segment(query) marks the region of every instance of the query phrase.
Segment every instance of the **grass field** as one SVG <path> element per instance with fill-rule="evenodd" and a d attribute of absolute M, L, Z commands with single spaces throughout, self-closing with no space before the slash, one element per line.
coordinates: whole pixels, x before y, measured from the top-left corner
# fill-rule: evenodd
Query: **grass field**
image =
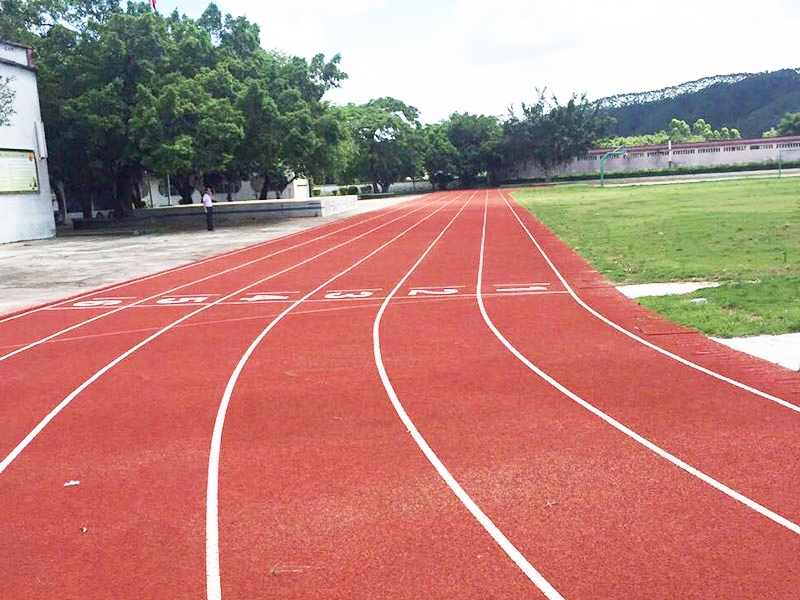
<path fill-rule="evenodd" d="M 678 281 L 719 281 L 722 286 L 680 296 L 643 298 L 638 301 L 676 321 L 714 336 L 730 337 L 800 331 L 800 179 L 787 178 L 624 187 L 577 185 L 535 188 L 516 192 L 513 196 L 618 285 Z M 696 297 L 708 298 L 706 304 L 690 303 Z"/>

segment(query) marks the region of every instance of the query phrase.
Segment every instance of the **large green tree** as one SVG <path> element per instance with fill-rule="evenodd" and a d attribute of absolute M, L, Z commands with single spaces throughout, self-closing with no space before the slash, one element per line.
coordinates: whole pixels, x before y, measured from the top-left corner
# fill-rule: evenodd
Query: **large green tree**
<path fill-rule="evenodd" d="M 460 186 L 465 188 L 472 187 L 481 177 L 488 181 L 492 180 L 494 171 L 500 164 L 501 157 L 498 152 L 498 144 L 501 138 L 501 129 L 497 118 L 493 116 L 454 113 L 446 123 L 447 136 L 452 146 L 455 150 L 455 167 Z"/>
<path fill-rule="evenodd" d="M 448 137 L 447 123 L 437 123 L 425 127 L 422 138 L 424 142 L 423 152 L 424 156 L 423 162 L 425 171 L 432 185 L 444 190 L 457 176 L 459 159 L 458 152 Z"/>
<path fill-rule="evenodd" d="M 339 55 L 327 62 L 321 54 L 307 60 L 261 49 L 259 27 L 243 17 L 223 16 L 213 3 L 196 21 L 174 12 L 166 17 L 153 11 L 148 2 L 129 2 L 123 10 L 116 0 L 0 0 L 3 10 L 0 29 L 5 37 L 34 45 L 38 60 L 42 111 L 51 146 L 51 175 L 82 198 L 87 215 L 95 204 L 127 215 L 140 201 L 139 183 L 145 170 L 173 177 L 185 203 L 191 200 L 192 190 L 223 175 L 248 177 L 256 173 L 264 176 L 263 196 L 268 189 L 282 190 L 291 176 L 324 170 L 341 131 L 329 105 L 322 100 L 324 93 L 347 76 L 338 67 Z"/>
<path fill-rule="evenodd" d="M 554 96 L 549 101 L 541 91 L 537 101 L 531 105 L 521 104 L 522 114 L 518 115 L 512 110 L 503 127 L 503 153 L 508 164 L 532 161 L 541 168 L 547 181 L 551 179 L 555 168 L 584 153 L 594 145 L 595 141 L 601 138 L 611 123 L 613 119 L 600 113 L 597 105 L 588 103 L 585 95 L 579 97 L 573 94 L 568 103 L 562 106 Z"/>
<path fill-rule="evenodd" d="M 418 120 L 419 112 L 416 108 L 391 97 L 374 99 L 363 105 L 349 105 L 342 111 L 345 120 L 347 133 L 352 139 L 355 152 L 348 173 L 349 179 L 370 181 L 375 191 L 387 192 L 390 185 L 403 178 L 415 176 L 419 170 L 419 145 L 420 125 Z"/>
<path fill-rule="evenodd" d="M 234 153 L 244 136 L 242 114 L 232 106 L 230 89 L 237 85 L 229 73 L 218 69 L 212 70 L 206 69 L 194 77 L 189 78 L 176 73 L 171 74 L 167 82 L 156 91 L 141 85 L 137 99 L 137 111 L 132 123 L 131 132 L 138 145 L 143 166 L 154 171 L 172 174 L 181 197 L 181 203 L 191 203 L 193 190 L 201 185 L 204 176 L 225 170 L 233 158 Z"/>

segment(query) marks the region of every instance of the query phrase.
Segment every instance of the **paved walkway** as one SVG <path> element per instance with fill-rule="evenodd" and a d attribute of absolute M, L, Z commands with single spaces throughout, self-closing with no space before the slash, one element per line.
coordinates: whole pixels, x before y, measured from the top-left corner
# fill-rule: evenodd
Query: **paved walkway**
<path fill-rule="evenodd" d="M 357 210 L 325 218 L 290 218 L 261 221 L 253 224 L 220 225 L 212 232 L 208 232 L 200 221 L 196 229 L 142 234 L 132 231 L 128 232 L 76 234 L 70 230 L 61 230 L 57 238 L 0 245 L 0 315 L 79 294 L 104 286 L 171 268 L 346 217 L 383 208 L 415 197 L 360 201 Z M 800 370 L 800 333 L 781 336 L 760 336 L 751 338 L 717 339 L 723 344 L 794 370 Z M 677 284 L 652 284 L 619 289 L 629 297 L 687 292 Z"/>
<path fill-rule="evenodd" d="M 218 222 L 213 232 L 207 232 L 204 221 L 198 221 L 196 229 L 176 229 L 145 233 L 135 231 L 75 232 L 71 229 L 60 229 L 56 238 L 0 245 L 0 315 L 80 294 L 96 288 L 161 271 L 347 217 L 384 208 L 417 196 L 360 201 L 356 210 L 328 217 L 278 218 L 250 224 Z"/>

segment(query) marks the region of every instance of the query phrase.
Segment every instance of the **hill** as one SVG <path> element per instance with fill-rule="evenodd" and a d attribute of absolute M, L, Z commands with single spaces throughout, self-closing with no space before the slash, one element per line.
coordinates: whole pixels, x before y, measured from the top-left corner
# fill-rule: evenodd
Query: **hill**
<path fill-rule="evenodd" d="M 786 113 L 800 111 L 800 69 L 785 69 L 778 71 L 753 74 L 745 73 L 709 77 L 660 90 L 631 94 L 623 94 L 601 99 L 597 101 L 605 112 L 615 117 L 616 121 L 611 133 L 616 136 L 638 135 L 668 129 L 671 118 L 679 118 L 691 124 L 700 117 L 717 129 L 723 126 L 738 128 L 743 137 L 761 137 L 762 133 L 775 125 Z"/>

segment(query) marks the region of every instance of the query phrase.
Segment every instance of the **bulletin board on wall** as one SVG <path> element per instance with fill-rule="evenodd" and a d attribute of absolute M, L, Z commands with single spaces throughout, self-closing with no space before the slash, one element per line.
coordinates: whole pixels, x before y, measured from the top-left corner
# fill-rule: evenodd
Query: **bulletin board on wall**
<path fill-rule="evenodd" d="M 29 150 L 18 150 L 0 149 L 0 194 L 17 193 L 33 193 L 40 191 L 37 163 L 34 152 Z"/>

